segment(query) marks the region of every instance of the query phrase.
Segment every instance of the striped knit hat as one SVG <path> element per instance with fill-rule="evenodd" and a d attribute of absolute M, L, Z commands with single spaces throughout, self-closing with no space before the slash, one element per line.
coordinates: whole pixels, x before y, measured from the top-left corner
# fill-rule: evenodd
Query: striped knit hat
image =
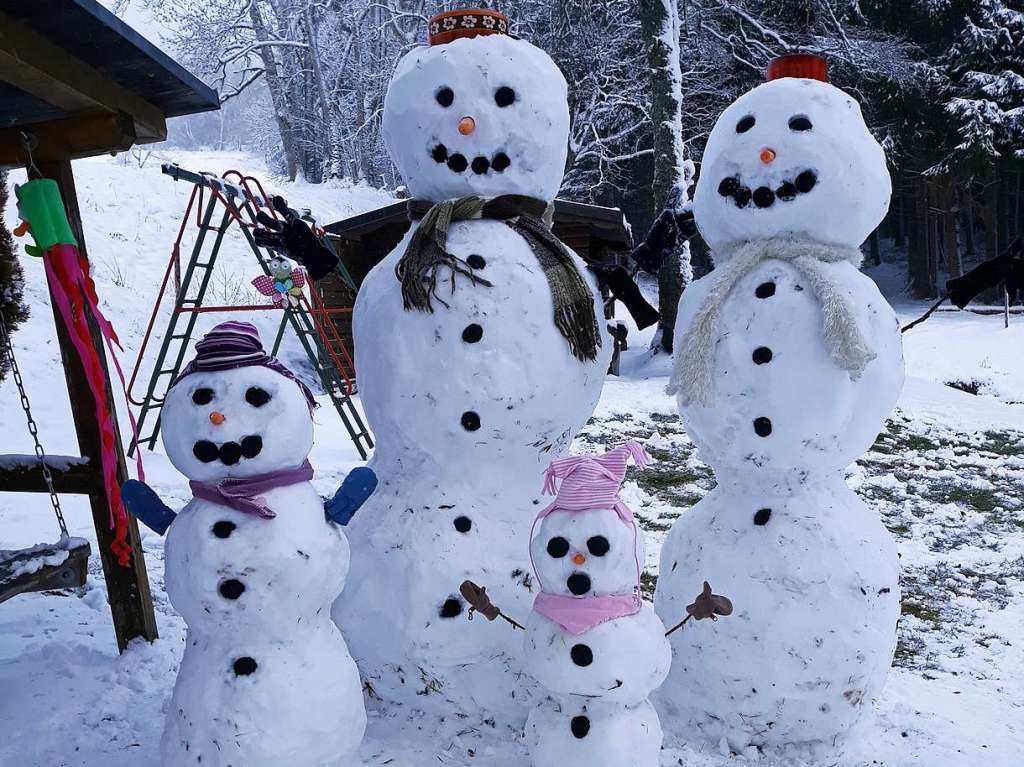
<path fill-rule="evenodd" d="M 196 356 L 172 382 L 172 387 L 192 373 L 220 371 L 251 366 L 266 367 L 293 381 L 301 388 L 311 412 L 317 405 L 310 389 L 291 371 L 275 358 L 268 355 L 262 344 L 257 328 L 250 323 L 242 321 L 227 321 L 219 324 L 196 343 Z"/>
<path fill-rule="evenodd" d="M 545 473 L 544 493 L 556 495 L 554 502 L 540 514 L 541 518 L 556 510 L 581 511 L 598 508 L 614 508 L 625 521 L 632 522 L 632 513 L 619 498 L 619 489 L 625 477 L 627 462 L 631 457 L 640 468 L 644 467 L 650 462 L 650 458 L 638 442 L 628 441 L 602 455 L 574 456 L 553 461 Z M 556 490 L 556 479 L 560 481 Z"/>

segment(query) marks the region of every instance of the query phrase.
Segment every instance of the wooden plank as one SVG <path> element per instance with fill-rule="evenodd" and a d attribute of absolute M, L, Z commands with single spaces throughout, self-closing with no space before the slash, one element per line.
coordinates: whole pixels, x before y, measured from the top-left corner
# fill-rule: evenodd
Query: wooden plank
<path fill-rule="evenodd" d="M 113 538 L 109 523 L 111 511 L 104 493 L 92 493 L 89 498 L 118 646 L 123 651 L 130 640 L 140 636 L 152 641 L 158 636 L 150 589 L 137 525 L 134 519 L 129 517 L 128 542 L 133 550 L 129 567 L 121 567 L 110 549 Z M 95 467 L 101 466 L 101 444 L 92 395 L 76 352 L 55 309 L 57 335 L 80 452 Z M 88 256 L 70 160 L 64 159 L 37 163 L 43 175 L 57 181 L 73 232 L 79 244 L 81 255 Z M 115 418 L 114 426 L 117 463 L 117 480 L 120 484 L 128 478 L 120 434 Z M 90 315 L 89 321 L 93 343 L 100 352 L 100 358 L 105 374 L 107 369 L 103 340 L 95 321 Z M 116 412 L 109 385 L 110 378 L 108 374 L 107 402 L 112 412 Z"/>
<path fill-rule="evenodd" d="M 64 549 L 56 545 L 48 546 L 35 546 L 25 550 L 10 552 L 0 552 L 0 603 L 23 593 L 78 587 L 84 585 L 87 577 L 88 561 L 91 550 L 89 543 L 83 539 L 72 539 L 69 548 Z"/>
<path fill-rule="evenodd" d="M 0 130 L 0 167 L 12 167 L 22 165 L 28 160 L 21 142 L 20 131 L 24 129 L 38 138 L 38 148 L 33 152 L 36 160 L 57 160 L 63 158 L 74 159 L 128 149 L 136 143 L 143 143 L 135 134 L 133 121 L 126 115 L 84 115 L 27 126 L 23 128 L 8 128 Z"/>
<path fill-rule="evenodd" d="M 144 140 L 157 141 L 166 139 L 166 122 L 163 112 L 9 15 L 0 11 L 0 79 L 69 113 L 100 112 L 128 114 L 135 123 L 136 132 Z"/>
<path fill-rule="evenodd" d="M 92 468 L 88 460 L 75 456 L 47 456 L 47 463 L 53 480 L 54 486 L 58 493 L 86 495 L 103 491 L 102 481 L 97 471 Z M 49 492 L 36 455 L 0 455 L 0 487 L 5 492 Z"/>

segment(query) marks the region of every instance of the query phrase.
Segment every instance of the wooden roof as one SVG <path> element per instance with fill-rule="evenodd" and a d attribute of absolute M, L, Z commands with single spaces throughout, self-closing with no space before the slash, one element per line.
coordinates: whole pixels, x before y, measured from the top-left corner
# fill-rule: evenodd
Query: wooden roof
<path fill-rule="evenodd" d="M 4 0 L 0 5 L 0 164 L 15 164 L 22 160 L 18 137 L 20 130 L 29 130 L 39 139 L 39 157 L 78 157 L 126 149 L 132 145 L 166 139 L 166 118 L 220 109 L 217 94 L 95 0 Z"/>
<path fill-rule="evenodd" d="M 554 221 L 559 225 L 576 224 L 589 226 L 591 235 L 604 240 L 611 245 L 626 249 L 632 247 L 632 238 L 623 213 L 620 209 L 581 203 L 563 199 L 555 199 Z M 341 220 L 325 227 L 329 233 L 346 240 L 357 240 L 382 228 L 407 221 L 407 201 L 399 201 L 377 209 Z"/>

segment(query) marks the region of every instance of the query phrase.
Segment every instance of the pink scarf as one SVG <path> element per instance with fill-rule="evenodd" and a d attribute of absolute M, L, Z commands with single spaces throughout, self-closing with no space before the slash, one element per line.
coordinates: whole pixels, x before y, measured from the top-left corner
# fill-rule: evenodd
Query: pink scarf
<path fill-rule="evenodd" d="M 636 614 L 641 610 L 642 600 L 639 594 L 586 597 L 573 597 L 540 592 L 536 598 L 532 609 L 560 626 L 573 635 L 580 635 L 607 621 Z"/>
<path fill-rule="evenodd" d="M 225 505 L 237 511 L 266 519 L 276 518 L 276 513 L 267 506 L 266 500 L 261 494 L 273 489 L 309 481 L 314 477 L 314 470 L 307 458 L 300 467 L 270 472 L 265 474 L 248 477 L 229 477 L 216 482 L 189 481 L 194 497 L 214 503 Z"/>

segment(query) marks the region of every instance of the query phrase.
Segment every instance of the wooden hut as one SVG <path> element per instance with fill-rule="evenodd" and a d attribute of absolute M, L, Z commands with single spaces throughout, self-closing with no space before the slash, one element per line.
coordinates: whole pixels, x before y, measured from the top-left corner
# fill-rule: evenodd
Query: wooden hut
<path fill-rule="evenodd" d="M 405 200 L 330 224 L 326 228 L 342 261 L 358 287 L 370 270 L 395 248 L 410 227 Z M 558 199 L 554 205 L 553 233 L 589 263 L 606 263 L 625 258 L 633 245 L 628 225 L 620 209 L 605 207 Z M 350 349 L 354 350 L 351 322 L 351 313 L 356 293 L 336 275 L 330 275 L 319 282 L 325 304 L 340 335 Z M 612 317 L 611 302 L 607 302 L 606 315 Z"/>
<path fill-rule="evenodd" d="M 32 172 L 56 180 L 81 256 L 88 257 L 71 164 L 72 159 L 126 150 L 134 145 L 166 139 L 166 118 L 219 109 L 218 95 L 94 0 L 4 0 L 0 5 L 0 166 L 31 166 Z M 117 642 L 122 651 L 133 637 L 157 638 L 157 630 L 138 530 L 134 520 L 129 520 L 130 565 L 122 567 L 111 552 L 110 507 L 103 486 L 101 470 L 101 431 L 96 419 L 92 394 L 77 353 L 58 314 L 55 327 L 81 456 L 47 456 L 56 493 L 88 495 L 98 541 Z M 0 599 L 17 593 L 58 587 L 76 576 L 59 566 L 48 565 L 28 576 L 0 572 Z M 38 462 L 11 461 L 0 455 L 0 492 L 49 492 Z M 85 311 L 99 359 L 105 361 L 103 341 L 95 318 Z M 115 441 L 118 483 L 128 478 L 120 438 Z M 116 413 L 108 386 L 108 407 Z"/>

